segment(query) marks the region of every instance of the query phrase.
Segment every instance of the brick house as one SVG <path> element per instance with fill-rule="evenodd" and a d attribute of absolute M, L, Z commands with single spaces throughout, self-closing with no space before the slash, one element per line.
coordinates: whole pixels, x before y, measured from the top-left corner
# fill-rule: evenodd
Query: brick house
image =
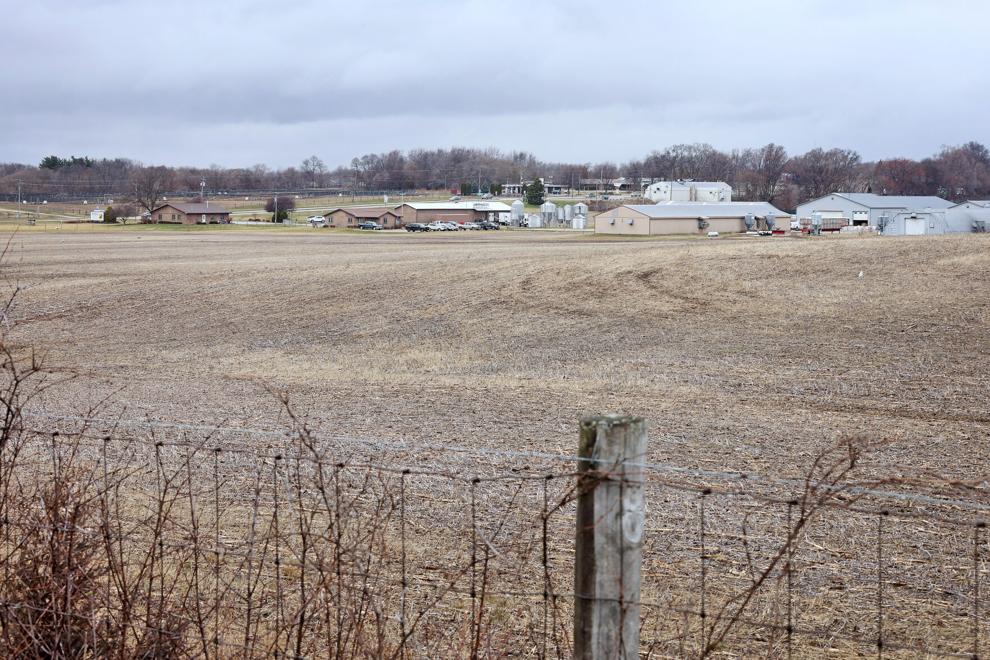
<path fill-rule="evenodd" d="M 201 224 L 218 223 L 230 223 L 230 212 L 217 204 L 201 203 L 180 203 L 176 202 L 165 204 L 154 209 L 151 213 L 150 222 L 155 223 Z"/>
<path fill-rule="evenodd" d="M 386 229 L 395 229 L 403 226 L 403 217 L 395 210 L 383 207 L 341 207 L 330 211 L 323 215 L 330 227 L 339 228 L 356 228 L 359 223 L 366 222 L 376 222 Z"/>

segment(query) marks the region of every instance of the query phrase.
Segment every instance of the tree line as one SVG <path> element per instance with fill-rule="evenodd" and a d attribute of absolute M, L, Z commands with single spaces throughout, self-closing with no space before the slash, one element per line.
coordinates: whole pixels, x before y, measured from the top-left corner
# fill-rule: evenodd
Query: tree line
<path fill-rule="evenodd" d="M 11 201 L 19 192 L 23 199 L 78 199 L 111 195 L 126 198 L 146 209 L 171 194 L 198 194 L 203 181 L 209 193 L 290 191 L 295 192 L 345 191 L 392 192 L 425 190 L 498 193 L 501 184 L 532 181 L 537 178 L 571 189 L 611 190 L 621 178 L 632 191 L 651 180 L 718 180 L 732 184 L 735 200 L 769 201 L 788 211 L 800 203 L 835 191 L 869 192 L 890 195 L 935 195 L 954 200 L 990 198 L 990 150 L 978 141 L 947 147 L 924 159 L 893 158 L 866 162 L 855 150 L 815 148 L 803 154 L 789 155 L 784 147 L 772 143 L 761 147 L 724 151 L 707 144 L 683 144 L 652 151 L 643 158 L 622 163 L 605 162 L 569 163 L 542 161 L 530 153 L 468 148 L 398 150 L 355 157 L 348 165 L 329 169 L 317 155 L 304 159 L 298 167 L 272 169 L 260 163 L 249 168 L 147 166 L 128 159 L 46 156 L 37 166 L 0 162 L 0 195 Z"/>

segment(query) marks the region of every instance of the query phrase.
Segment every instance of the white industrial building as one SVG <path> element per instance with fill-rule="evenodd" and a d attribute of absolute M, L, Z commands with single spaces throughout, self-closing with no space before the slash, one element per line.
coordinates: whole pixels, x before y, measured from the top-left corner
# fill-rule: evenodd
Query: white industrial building
<path fill-rule="evenodd" d="M 710 232 L 730 233 L 756 230 L 789 231 L 790 215 L 765 202 L 664 202 L 652 205 L 624 205 L 599 214 L 595 218 L 595 232 L 605 234 L 644 235 L 675 234 L 704 234 Z"/>
<path fill-rule="evenodd" d="M 949 208 L 946 212 L 946 225 L 949 232 L 990 232 L 990 200 L 974 200 L 960 203 Z"/>
<path fill-rule="evenodd" d="M 643 194 L 645 198 L 655 203 L 666 202 L 732 202 L 732 188 L 727 183 L 721 182 L 691 181 L 660 181 L 651 184 L 645 188 Z"/>
<path fill-rule="evenodd" d="M 845 226 L 871 227 L 888 235 L 924 233 L 946 233 L 945 211 L 954 203 L 935 196 L 883 196 L 870 193 L 834 193 L 796 206 L 796 215 L 803 225 L 810 225 L 816 215 L 825 229 L 838 229 Z"/>
<path fill-rule="evenodd" d="M 517 197 L 525 194 L 525 188 L 527 184 L 523 182 L 515 183 L 508 182 L 501 185 L 500 196 L 513 196 Z M 556 184 L 548 182 L 541 177 L 539 180 L 544 186 L 544 193 L 548 196 L 556 196 L 563 195 L 565 191 L 565 186 L 560 184 Z"/>

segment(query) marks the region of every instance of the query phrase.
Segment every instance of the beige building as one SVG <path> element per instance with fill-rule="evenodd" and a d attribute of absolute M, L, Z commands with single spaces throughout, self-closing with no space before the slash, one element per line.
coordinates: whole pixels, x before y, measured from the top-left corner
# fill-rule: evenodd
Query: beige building
<path fill-rule="evenodd" d="M 385 207 L 341 207 L 330 211 L 324 215 L 329 226 L 335 228 L 356 228 L 361 222 L 375 222 L 387 229 L 399 228 L 403 226 L 403 219 L 398 211 Z"/>
<path fill-rule="evenodd" d="M 501 221 L 508 222 L 512 207 L 500 202 L 411 202 L 402 205 L 395 210 L 400 215 L 404 224 L 417 223 L 427 224 L 435 221 L 452 222 L 456 223 L 490 221 L 494 222 Z"/>
<path fill-rule="evenodd" d="M 666 202 L 653 205 L 626 205 L 601 213 L 595 217 L 595 232 L 606 234 L 635 235 L 704 234 L 714 231 L 721 233 L 747 232 L 746 219 L 750 217 L 755 231 L 768 229 L 768 217 L 774 230 L 789 231 L 790 215 L 765 202 Z"/>
<path fill-rule="evenodd" d="M 203 203 L 180 203 L 176 202 L 165 204 L 154 209 L 151 213 L 150 222 L 155 223 L 205 224 L 212 223 L 228 223 L 230 219 L 230 212 L 217 204 Z"/>

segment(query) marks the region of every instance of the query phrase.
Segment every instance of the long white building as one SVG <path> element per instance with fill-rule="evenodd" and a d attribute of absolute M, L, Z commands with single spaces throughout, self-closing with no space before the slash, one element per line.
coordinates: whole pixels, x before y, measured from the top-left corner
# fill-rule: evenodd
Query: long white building
<path fill-rule="evenodd" d="M 721 182 L 689 181 L 661 181 L 653 183 L 646 187 L 643 194 L 645 198 L 655 203 L 668 202 L 732 202 L 732 188 L 727 183 Z"/>
<path fill-rule="evenodd" d="M 945 233 L 945 212 L 954 203 L 935 196 L 883 196 L 870 193 L 835 193 L 797 205 L 796 216 L 805 225 L 816 214 L 822 219 L 823 224 L 835 227 L 848 226 L 871 227 L 882 233 L 890 235 L 921 233 Z M 922 221 L 927 225 L 922 232 Z M 917 217 L 911 218 L 912 213 Z"/>
<path fill-rule="evenodd" d="M 664 202 L 652 205 L 624 205 L 601 213 L 595 217 L 595 232 L 601 234 L 647 235 L 672 234 L 705 234 L 712 231 L 727 233 L 755 230 L 770 230 L 783 233 L 790 229 L 790 215 L 766 202 Z"/>

